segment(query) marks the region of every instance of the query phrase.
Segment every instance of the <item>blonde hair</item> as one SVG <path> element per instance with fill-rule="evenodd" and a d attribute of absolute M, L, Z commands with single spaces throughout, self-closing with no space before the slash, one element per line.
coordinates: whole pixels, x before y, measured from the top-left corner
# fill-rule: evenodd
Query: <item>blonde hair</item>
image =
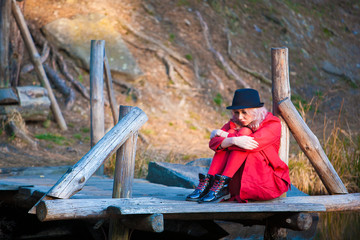
<path fill-rule="evenodd" d="M 250 108 L 246 110 L 254 117 L 254 120 L 247 126 L 250 128 L 254 131 L 256 131 L 261 123 L 265 118 L 268 113 L 268 110 L 263 106 L 264 107 L 256 108 Z"/>

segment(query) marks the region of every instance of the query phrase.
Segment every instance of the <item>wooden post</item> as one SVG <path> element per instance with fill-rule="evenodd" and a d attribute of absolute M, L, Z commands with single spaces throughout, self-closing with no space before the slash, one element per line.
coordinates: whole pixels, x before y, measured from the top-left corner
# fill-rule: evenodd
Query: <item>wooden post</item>
<path fill-rule="evenodd" d="M 45 73 L 44 69 L 40 60 L 40 56 L 35 46 L 23 15 L 15 0 L 12 0 L 12 12 L 18 25 L 31 59 L 42 85 L 47 89 L 48 93 L 51 103 L 51 107 L 55 118 L 57 123 L 58 123 L 61 130 L 67 130 L 67 126 L 52 90 L 48 79 Z"/>
<path fill-rule="evenodd" d="M 285 120 L 289 127 L 294 137 L 302 150 L 308 158 L 312 164 L 326 188 L 330 194 L 344 194 L 348 193 L 345 187 L 337 173 L 330 162 L 323 149 L 318 139 L 309 128 L 294 106 L 289 98 L 287 98 L 278 103 L 278 107 L 281 114 Z"/>
<path fill-rule="evenodd" d="M 290 142 L 290 134 L 289 129 L 286 123 L 282 117 L 278 109 L 278 102 L 286 98 L 290 98 L 291 91 L 290 89 L 288 59 L 288 48 L 272 48 L 271 51 L 272 73 L 272 85 L 273 107 L 273 114 L 281 119 L 281 136 L 279 153 L 279 157 L 288 165 L 289 148 Z"/>
<path fill-rule="evenodd" d="M 103 88 L 104 84 L 103 79 L 103 63 L 105 47 L 105 40 L 91 40 L 90 70 L 90 101 L 91 109 L 90 113 L 91 123 L 91 148 L 104 136 L 104 103 Z M 104 175 L 104 167 L 102 164 L 96 172 L 97 175 Z"/>
<path fill-rule="evenodd" d="M 10 87 L 10 79 L 9 58 L 9 49 L 10 27 L 11 5 L 11 0 L 0 0 L 0 88 L 5 88 Z"/>
<path fill-rule="evenodd" d="M 141 109 L 134 107 L 123 119 L 108 132 L 106 133 L 104 137 L 97 142 L 95 146 L 91 148 L 89 152 L 78 161 L 72 168 L 68 170 L 48 192 L 44 197 L 59 198 L 69 198 L 77 192 L 81 190 L 88 180 L 103 163 L 111 155 L 135 132 L 148 120 L 147 116 Z M 39 202 L 44 199 L 40 199 L 36 205 L 28 212 L 31 213 L 36 213 L 36 207 Z"/>
<path fill-rule="evenodd" d="M 132 188 L 134 176 L 135 160 L 136 150 L 137 136 L 137 132 L 134 132 L 134 134 L 128 138 L 128 140 L 117 150 L 116 159 L 114 178 L 113 193 L 112 198 L 132 198 Z M 129 229 L 118 219 L 112 219 L 110 222 L 109 234 L 109 238 L 114 240 L 117 239 L 128 239 Z M 133 107 L 129 106 L 120 106 L 120 111 L 119 120 L 126 116 L 125 115 L 129 113 Z"/>
<path fill-rule="evenodd" d="M 118 108 L 116 100 L 114 93 L 111 74 L 110 68 L 106 54 L 106 52 L 105 51 L 104 58 L 104 66 L 106 79 L 106 83 L 108 95 L 112 112 L 113 119 L 114 125 L 118 122 L 118 118 L 119 114 Z"/>

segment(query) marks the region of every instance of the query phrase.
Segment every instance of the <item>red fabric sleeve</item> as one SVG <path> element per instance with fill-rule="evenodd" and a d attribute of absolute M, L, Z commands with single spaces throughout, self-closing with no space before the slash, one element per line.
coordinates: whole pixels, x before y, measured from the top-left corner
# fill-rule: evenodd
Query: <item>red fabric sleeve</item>
<path fill-rule="evenodd" d="M 218 150 L 220 149 L 217 148 L 221 145 L 222 141 L 226 138 L 217 136 L 213 138 L 209 141 L 209 148 L 216 152 L 222 151 L 223 149 Z M 228 122 L 220 129 L 227 132 L 230 130 L 230 125 L 231 121 Z"/>
<path fill-rule="evenodd" d="M 265 119 L 261 124 L 258 130 L 248 136 L 254 137 L 254 140 L 258 142 L 259 146 L 256 148 L 252 150 L 246 150 L 242 148 L 236 146 L 232 146 L 227 149 L 232 150 L 236 150 L 250 152 L 257 152 L 262 150 L 270 145 L 272 145 L 278 141 L 280 140 L 281 134 L 281 125 L 280 120 L 276 117 L 269 113 L 267 117 Z"/>

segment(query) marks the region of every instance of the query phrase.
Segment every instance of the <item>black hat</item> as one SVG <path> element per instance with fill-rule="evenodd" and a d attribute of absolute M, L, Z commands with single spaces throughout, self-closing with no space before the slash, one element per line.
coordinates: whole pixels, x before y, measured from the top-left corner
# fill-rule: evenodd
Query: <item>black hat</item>
<path fill-rule="evenodd" d="M 260 98 L 258 92 L 254 89 L 247 88 L 243 89 L 239 89 L 235 91 L 232 103 L 232 106 L 228 106 L 227 109 L 238 109 L 253 108 L 257 108 L 261 107 L 265 104 L 261 102 L 260 103 Z"/>

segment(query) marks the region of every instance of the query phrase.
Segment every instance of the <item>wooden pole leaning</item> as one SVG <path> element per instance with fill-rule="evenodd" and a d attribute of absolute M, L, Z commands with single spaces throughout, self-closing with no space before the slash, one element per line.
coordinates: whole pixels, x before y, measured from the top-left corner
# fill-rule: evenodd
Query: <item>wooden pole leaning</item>
<path fill-rule="evenodd" d="M 53 112 L 56 122 L 58 123 L 61 130 L 67 130 L 67 126 L 57 102 L 52 90 L 51 86 L 45 72 L 40 59 L 40 56 L 35 46 L 23 15 L 15 0 L 12 0 L 12 12 L 14 16 L 23 38 L 27 49 L 29 53 L 31 60 L 34 65 L 37 74 L 40 80 L 42 85 L 47 89 L 48 93 L 51 103 L 51 108 Z"/>
<path fill-rule="evenodd" d="M 68 170 L 48 192 L 44 197 L 59 198 L 65 199 L 69 198 L 77 192 L 81 190 L 86 183 L 95 172 L 103 163 L 111 155 L 135 132 L 139 130 L 139 129 L 148 119 L 147 115 L 142 110 L 137 107 L 135 107 L 123 118 L 92 147 L 89 152 L 82 157 L 73 167 Z M 37 203 L 29 212 L 31 213 L 35 213 Z M 39 202 L 43 200 L 44 199 L 40 199 Z"/>
<path fill-rule="evenodd" d="M 290 98 L 291 95 L 288 66 L 288 48 L 272 48 L 271 51 L 272 85 L 273 107 L 273 114 L 281 119 L 281 137 L 280 142 L 279 157 L 288 165 L 289 160 L 288 158 L 289 154 L 290 138 L 290 134 L 289 129 L 278 108 L 278 102 L 286 98 Z"/>
<path fill-rule="evenodd" d="M 116 156 L 115 170 L 114 177 L 113 191 L 112 198 L 132 198 L 132 189 L 134 174 L 135 161 L 136 149 L 137 137 L 138 133 L 134 132 L 126 141 L 117 151 Z M 120 219 L 113 218 L 110 222 L 109 235 L 109 239 L 115 240 L 116 239 L 128 239 L 129 233 L 129 229 L 122 224 Z M 120 111 L 119 119 L 123 118 L 130 112 L 133 107 L 129 106 L 120 106 Z"/>
<path fill-rule="evenodd" d="M 309 128 L 302 118 L 289 98 L 287 98 L 278 103 L 278 107 L 281 114 L 287 123 L 294 137 L 302 150 L 308 158 L 322 181 L 327 190 L 330 194 L 344 194 L 349 193 L 326 155 L 318 139 Z"/>
<path fill-rule="evenodd" d="M 118 122 L 118 118 L 119 114 L 118 107 L 114 93 L 112 81 L 112 78 L 109 64 L 107 56 L 105 50 L 104 57 L 104 67 L 106 79 L 106 83 L 108 96 L 110 101 L 110 105 L 112 112 L 113 119 L 114 125 Z"/>
<path fill-rule="evenodd" d="M 103 62 L 105 50 L 105 40 L 91 40 L 90 68 L 90 102 L 91 110 L 90 108 L 91 130 L 91 148 L 104 136 L 104 100 L 103 91 L 104 85 L 103 72 Z M 102 164 L 96 172 L 97 175 L 103 175 L 104 171 L 103 165 Z"/>

